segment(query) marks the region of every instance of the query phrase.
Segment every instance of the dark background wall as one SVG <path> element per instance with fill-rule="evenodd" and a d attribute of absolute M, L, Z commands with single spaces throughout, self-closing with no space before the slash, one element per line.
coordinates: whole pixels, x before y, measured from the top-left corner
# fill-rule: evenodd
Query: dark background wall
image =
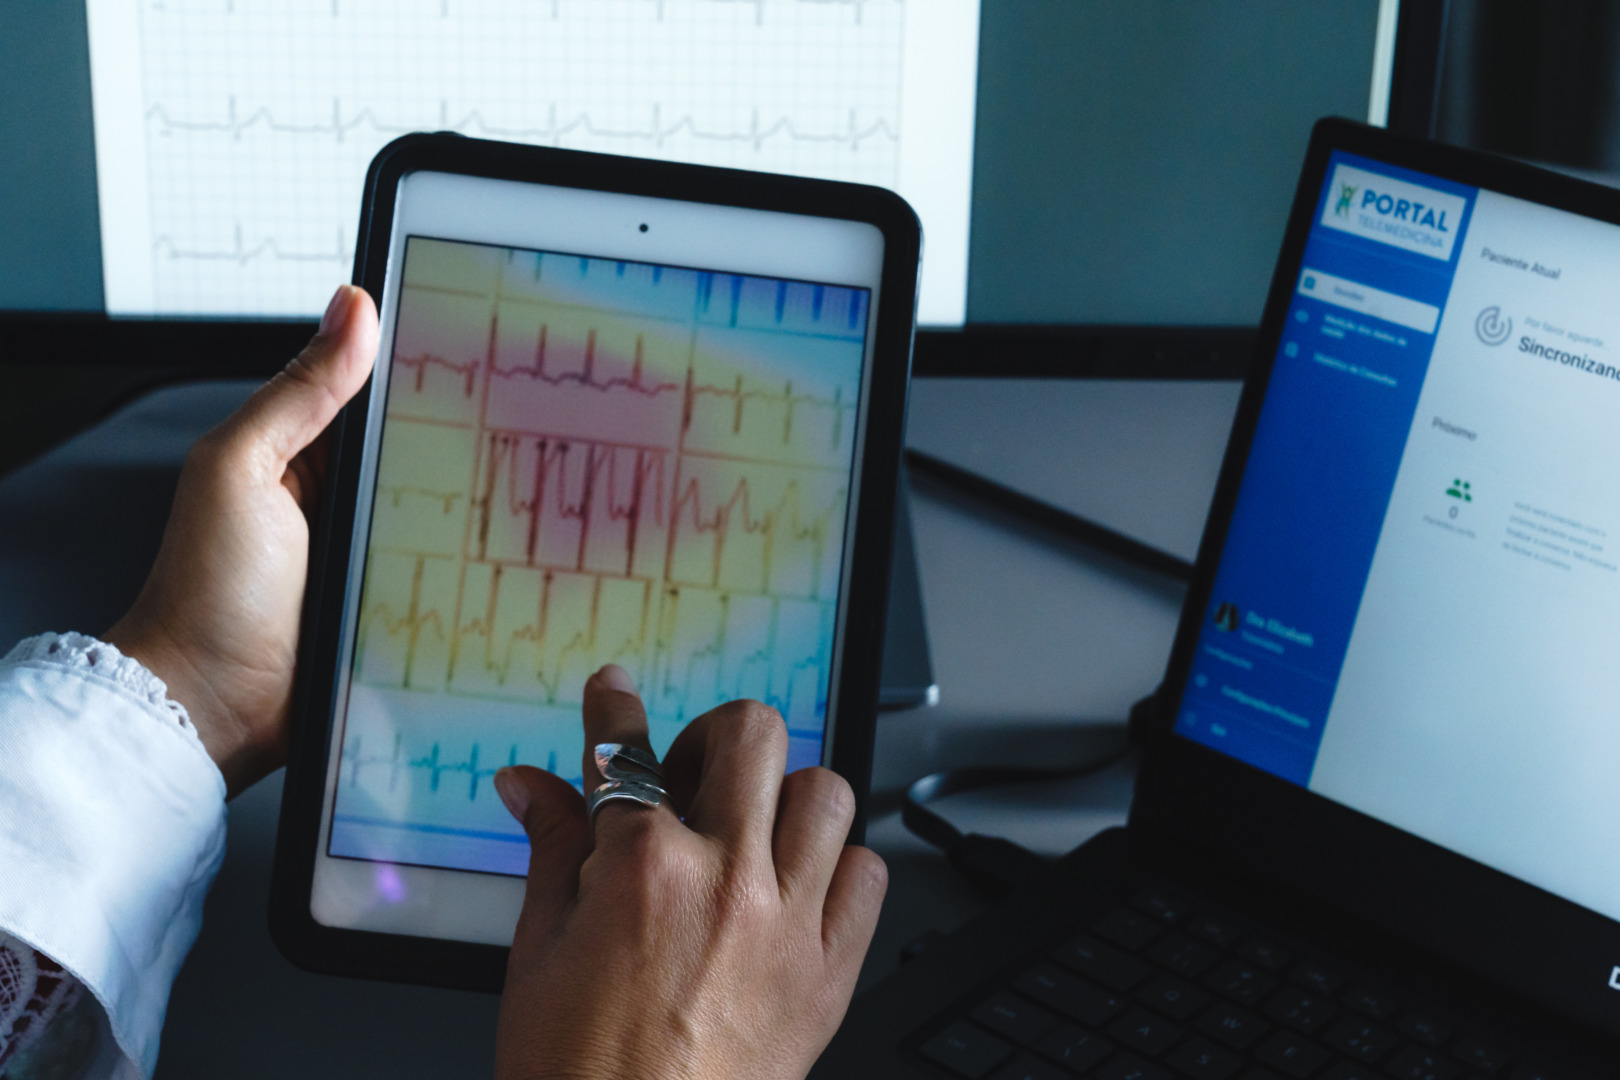
<path fill-rule="evenodd" d="M 0 308 L 100 309 L 103 305 L 85 5 L 71 0 L 5 0 L 0 3 Z"/>
<path fill-rule="evenodd" d="M 1553 165 L 1600 173 L 1620 173 L 1620 6 L 1608 0 L 1453 0 L 1450 8 L 1437 120 L 1437 134 L 1444 140 Z"/>

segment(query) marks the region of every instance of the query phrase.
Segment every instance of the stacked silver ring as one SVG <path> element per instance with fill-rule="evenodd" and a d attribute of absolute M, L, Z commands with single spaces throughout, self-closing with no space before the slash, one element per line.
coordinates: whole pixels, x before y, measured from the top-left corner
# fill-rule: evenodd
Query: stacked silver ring
<path fill-rule="evenodd" d="M 661 766 L 653 755 L 637 747 L 616 743 L 602 743 L 594 745 L 593 752 L 596 768 L 606 781 L 590 792 L 587 802 L 588 815 L 593 822 L 597 812 L 604 803 L 615 800 L 628 800 L 650 808 L 658 808 L 669 796 L 662 785 Z"/>

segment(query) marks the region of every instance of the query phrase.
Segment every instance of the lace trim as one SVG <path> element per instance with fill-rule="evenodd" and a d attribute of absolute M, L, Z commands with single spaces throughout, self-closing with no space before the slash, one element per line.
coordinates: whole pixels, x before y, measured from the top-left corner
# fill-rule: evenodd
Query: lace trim
<path fill-rule="evenodd" d="M 166 683 L 133 658 L 125 655 L 114 646 L 87 635 L 71 632 L 66 634 L 47 633 L 23 640 L 0 660 L 0 666 L 40 663 L 55 664 L 66 668 L 85 670 L 110 681 L 173 719 L 179 728 L 193 735 L 196 731 L 184 706 L 168 698 Z"/>
<path fill-rule="evenodd" d="M 54 1022 L 76 1006 L 84 996 L 82 987 L 77 980 L 48 957 L 27 945 L 0 931 L 0 1074 L 5 1074 L 8 1066 L 32 1047 L 47 1054 L 54 1059 L 65 1049 L 40 1042 Z M 53 1037 L 52 1044 L 64 1041 Z M 75 1049 L 73 1056 L 83 1056 Z"/>

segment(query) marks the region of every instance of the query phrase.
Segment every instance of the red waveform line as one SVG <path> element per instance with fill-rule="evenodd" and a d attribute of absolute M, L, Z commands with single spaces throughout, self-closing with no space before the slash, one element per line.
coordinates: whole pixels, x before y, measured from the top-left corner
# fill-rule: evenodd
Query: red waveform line
<path fill-rule="evenodd" d="M 600 381 L 596 376 L 597 329 L 588 329 L 581 371 L 552 374 L 547 372 L 548 325 L 542 323 L 539 330 L 533 365 L 504 368 L 492 363 L 492 375 L 509 379 L 522 376 L 554 386 L 569 384 L 602 392 L 621 389 L 653 397 L 665 392 L 681 389 L 677 383 L 669 382 L 648 383 L 645 378 L 644 361 L 644 335 L 637 333 L 630 377 L 611 377 Z"/>
<path fill-rule="evenodd" d="M 745 389 L 743 376 L 738 374 L 732 387 L 725 387 L 696 383 L 689 369 L 686 385 L 682 422 L 682 435 L 690 430 L 695 400 L 699 395 L 733 399 L 732 433 L 740 436 L 745 403 L 750 400 L 780 404 L 784 410 L 782 440 L 784 444 L 790 443 L 795 412 L 798 408 L 807 407 L 833 410 L 834 415 L 829 446 L 834 449 L 840 445 L 846 412 L 853 410 L 854 405 L 843 402 L 841 387 L 835 389 L 832 399 L 794 392 L 792 380 L 786 379 L 783 390 Z"/>
<path fill-rule="evenodd" d="M 788 481 L 781 498 L 757 517 L 753 513 L 751 488 L 745 476 L 738 480 L 729 498 L 715 507 L 712 515 L 704 517 L 701 510 L 701 484 L 697 478 L 689 479 L 682 487 L 673 504 L 666 557 L 665 578 L 675 580 L 673 563 L 685 506 L 691 506 L 690 521 L 694 532 L 715 534 L 711 585 L 719 588 L 721 567 L 727 542 L 738 516 L 744 534 L 765 534 L 766 540 L 761 573 L 760 591 L 769 593 L 773 557 L 776 544 L 781 539 L 812 541 L 815 547 L 815 580 L 819 580 L 833 518 L 844 504 L 846 492 L 842 489 L 828 506 L 812 515 L 804 514 L 798 480 Z"/>
<path fill-rule="evenodd" d="M 636 336 L 630 376 L 598 378 L 596 373 L 597 355 L 597 329 L 587 330 L 582 369 L 578 371 L 554 373 L 547 371 L 548 325 L 543 323 L 539 330 L 533 364 L 504 368 L 490 360 L 492 376 L 508 379 L 524 377 L 555 387 L 570 385 L 602 392 L 624 390 L 652 397 L 681 388 L 673 382 L 649 382 L 646 377 L 644 334 Z M 395 364 L 414 371 L 414 391 L 420 393 L 424 391 L 425 373 L 428 367 L 438 367 L 463 377 L 463 395 L 470 400 L 476 391 L 477 373 L 484 361 L 478 360 L 457 362 L 429 352 L 419 354 L 396 356 Z M 489 351 L 494 356 L 499 315 L 491 320 Z"/>
<path fill-rule="evenodd" d="M 417 497 L 442 504 L 442 514 L 448 516 L 453 510 L 455 502 L 465 496 L 459 492 L 444 492 L 416 485 L 402 484 L 398 485 L 379 485 L 378 490 L 379 495 L 388 497 L 393 507 L 397 509 L 401 507 L 403 498 L 408 495 Z"/>
<path fill-rule="evenodd" d="M 496 641 L 500 594 L 504 567 L 493 566 L 484 612 L 457 627 L 450 646 L 450 680 L 454 679 L 460 657 L 463 637 L 483 638 L 482 668 L 496 676 L 497 683 L 504 686 L 510 678 L 516 649 L 523 641 L 535 644 L 542 655 L 554 631 L 550 610 L 555 573 L 549 569 L 543 572 L 540 596 L 534 619 L 506 633 L 503 648 Z M 629 637 L 603 652 L 600 647 L 602 576 L 594 577 L 588 617 L 584 629 L 574 629 L 558 647 L 548 674 L 541 655 L 533 674 L 544 691 L 547 702 L 557 700 L 570 654 L 581 653 L 594 663 L 611 662 L 641 654 L 644 641 Z M 652 582 L 643 583 L 639 639 L 645 639 L 648 607 L 652 596 Z"/>
<path fill-rule="evenodd" d="M 384 603 L 371 605 L 363 615 L 359 633 L 358 652 L 363 657 L 368 646 L 370 629 L 374 623 L 380 621 L 388 637 L 397 637 L 403 630 L 407 634 L 405 663 L 400 685 L 407 688 L 410 684 L 421 633 L 426 626 L 431 625 L 438 636 L 443 639 L 445 632 L 444 620 L 436 609 L 421 610 L 421 592 L 426 556 L 417 556 L 413 570 L 412 585 L 406 613 L 402 616 L 396 616 L 391 605 Z"/>
<path fill-rule="evenodd" d="M 425 373 L 428 367 L 439 367 L 464 378 L 464 395 L 470 399 L 475 391 L 477 373 L 482 361 L 474 360 L 459 363 L 435 354 L 425 352 L 414 356 L 395 355 L 394 364 L 401 369 L 414 369 L 414 392 L 421 394 L 424 390 Z"/>
<path fill-rule="evenodd" d="M 487 558 L 488 540 L 502 463 L 506 474 L 506 510 L 512 517 L 527 518 L 524 559 L 533 566 L 549 496 L 558 519 L 578 521 L 580 529 L 575 567 L 583 571 L 589 546 L 592 512 L 599 498 L 604 499 L 608 521 L 626 523 L 624 574 L 631 575 L 638 532 L 648 494 L 652 496 L 653 521 L 660 525 L 664 520 L 663 494 L 667 452 L 575 440 L 539 438 L 534 441 L 535 461 L 533 480 L 524 491 L 518 466 L 524 436 L 492 431 L 489 437 L 489 464 L 479 505 L 478 558 Z M 567 462 L 571 448 L 584 447 L 585 459 L 578 496 L 570 498 Z M 621 496 L 620 455 L 634 450 L 635 460 L 629 479 L 629 499 Z"/>

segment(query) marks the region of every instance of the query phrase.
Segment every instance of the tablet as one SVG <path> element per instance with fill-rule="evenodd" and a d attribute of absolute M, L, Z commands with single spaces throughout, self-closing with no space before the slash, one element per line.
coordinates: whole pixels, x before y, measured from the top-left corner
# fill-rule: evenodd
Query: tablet
<path fill-rule="evenodd" d="M 405 137 L 381 151 L 368 174 L 354 280 L 378 299 L 382 334 L 374 379 L 335 424 L 327 496 L 313 548 L 272 901 L 274 937 L 291 960 L 319 970 L 497 990 L 525 889 L 527 838 L 493 791 L 493 773 L 509 764 L 533 764 L 581 784 L 581 692 L 587 675 L 609 661 L 627 668 L 643 694 L 654 750 L 662 754 L 685 723 L 723 701 L 749 697 L 774 705 L 788 725 L 790 770 L 820 763 L 841 772 L 864 801 L 870 758 L 919 252 L 917 219 L 899 197 L 875 188 L 428 135 Z"/>

